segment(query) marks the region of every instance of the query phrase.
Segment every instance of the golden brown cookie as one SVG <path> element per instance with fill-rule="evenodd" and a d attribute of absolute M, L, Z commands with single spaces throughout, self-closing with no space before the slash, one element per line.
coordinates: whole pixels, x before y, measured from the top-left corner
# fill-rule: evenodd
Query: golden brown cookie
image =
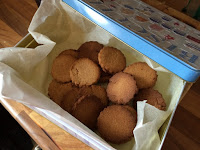
<path fill-rule="evenodd" d="M 150 67 L 149 67 L 147 63 L 143 62 L 136 62 L 138 63 L 134 63 L 129 66 L 125 68 L 124 72 L 127 73 L 131 74 L 135 79 L 138 87 L 140 89 L 153 87 L 155 84 L 157 80 L 157 72 Z"/>
<path fill-rule="evenodd" d="M 107 93 L 106 94 L 106 89 L 100 86 L 96 85 L 93 85 L 91 86 L 93 95 L 94 95 L 99 98 L 104 106 L 107 106 L 108 102 Z"/>
<path fill-rule="evenodd" d="M 51 99 L 60 106 L 61 106 L 61 102 L 64 94 L 68 92 L 74 88 L 76 88 L 72 86 L 72 83 L 64 83 L 66 84 L 56 82 L 56 80 L 52 80 L 50 84 L 49 85 L 48 90 L 48 94 L 50 98 Z"/>
<path fill-rule="evenodd" d="M 92 85 L 90 86 L 85 86 L 80 88 L 79 91 L 79 97 L 83 96 L 92 95 L 93 95 L 100 99 L 103 105 L 106 106 L 107 106 L 108 102 L 107 94 L 105 88 L 102 87 L 97 85 Z"/>
<path fill-rule="evenodd" d="M 88 58 L 92 60 L 93 61 L 98 64 L 98 55 L 99 51 L 103 48 L 103 45 L 95 41 L 88 41 L 90 42 L 86 42 L 80 46 L 78 50 L 79 52 L 79 58 Z"/>
<path fill-rule="evenodd" d="M 126 60 L 125 57 L 121 51 L 115 48 L 111 47 L 105 47 L 102 49 L 101 50 L 98 55 L 98 60 L 100 65 L 104 72 L 109 72 L 107 73 L 113 74 L 121 71 L 125 68 L 126 64 Z"/>
<path fill-rule="evenodd" d="M 101 75 L 99 81 L 99 83 L 104 83 L 109 81 L 109 80 L 112 76 L 113 75 L 105 72 L 101 69 Z"/>
<path fill-rule="evenodd" d="M 129 102 L 134 96 L 137 91 L 136 81 L 134 79 L 131 75 L 126 73 L 120 72 L 110 78 L 107 88 L 107 95 L 111 102 L 112 101 L 114 103 L 121 104 L 125 104 Z"/>
<path fill-rule="evenodd" d="M 62 55 L 70 55 L 76 58 L 78 58 L 78 51 L 73 49 L 67 49 L 69 50 L 65 50 L 60 53 L 59 56 Z"/>
<path fill-rule="evenodd" d="M 91 85 L 98 82 L 98 81 L 100 77 L 100 70 L 97 64 L 96 64 L 91 60 L 87 58 L 81 58 L 79 59 L 73 63 L 73 64 L 70 71 L 70 76 L 73 84 L 78 85 L 80 87 L 86 85 Z"/>
<path fill-rule="evenodd" d="M 78 94 L 79 92 L 77 88 L 74 88 L 65 94 L 64 95 L 61 102 L 61 107 L 65 110 L 70 113 L 72 113 L 72 109 L 75 103 L 78 99 L 80 97 L 78 97 L 79 95 Z"/>
<path fill-rule="evenodd" d="M 91 86 L 83 86 L 79 88 L 79 95 L 80 97 L 90 95 L 92 95 L 92 90 Z"/>
<path fill-rule="evenodd" d="M 79 97 L 91 95 L 93 94 L 91 86 L 83 86 L 79 88 Z"/>
<path fill-rule="evenodd" d="M 97 118 L 104 107 L 100 100 L 96 96 L 92 95 L 93 96 L 83 96 L 75 103 L 73 108 L 72 115 L 76 118 L 81 122 L 91 129 L 95 129 L 96 127 Z"/>
<path fill-rule="evenodd" d="M 70 70 L 72 65 L 77 59 L 74 57 L 70 55 L 60 55 L 58 56 L 57 56 L 53 62 L 52 67 L 51 73 L 53 78 L 57 81 L 62 83 L 71 81 L 70 74 Z"/>
<path fill-rule="evenodd" d="M 135 109 L 129 105 L 123 105 L 123 107 L 124 107 L 130 111 L 136 120 L 137 122 L 137 113 Z"/>
<path fill-rule="evenodd" d="M 139 90 L 139 93 L 135 96 L 134 100 L 136 104 L 137 101 L 140 101 L 147 100 L 147 103 L 154 106 L 159 109 L 161 110 L 165 110 L 166 109 L 166 105 L 165 101 L 162 96 L 158 91 L 151 88 L 146 88 L 148 89 L 143 89 Z"/>
<path fill-rule="evenodd" d="M 104 109 L 100 114 L 97 120 L 97 125 L 98 131 L 100 134 L 106 141 L 118 144 L 124 143 L 130 140 L 133 136 L 133 131 L 136 125 L 136 119 L 129 110 L 121 105 L 111 105 Z"/>

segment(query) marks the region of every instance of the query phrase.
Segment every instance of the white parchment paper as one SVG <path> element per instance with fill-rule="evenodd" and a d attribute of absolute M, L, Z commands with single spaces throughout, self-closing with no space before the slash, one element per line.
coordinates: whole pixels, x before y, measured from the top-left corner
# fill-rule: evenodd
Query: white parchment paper
<path fill-rule="evenodd" d="M 33 18 L 29 28 L 29 32 L 40 45 L 35 48 L 21 48 L 13 47 L 0 49 L 0 93 L 1 99 L 4 98 L 14 100 L 24 104 L 38 112 L 87 144 L 96 149 L 124 149 L 128 150 L 132 149 L 136 150 L 147 149 L 158 149 L 161 141 L 158 132 L 158 130 L 174 108 L 184 87 L 184 81 L 168 71 L 156 63 L 150 60 L 126 45 L 101 28 L 94 24 L 78 13 L 78 12 L 59 0 L 42 0 L 41 6 L 36 13 Z M 62 51 L 66 49 L 77 49 L 80 45 L 87 41 L 97 41 L 107 46 L 112 46 L 117 48 L 123 52 L 127 59 L 127 65 L 139 61 L 145 61 L 158 72 L 158 80 L 154 88 L 158 90 L 163 96 L 167 105 L 167 111 L 161 111 L 152 106 L 145 103 L 145 101 L 141 102 L 138 102 L 138 120 L 137 125 L 134 131 L 134 138 L 130 141 L 124 144 L 119 145 L 109 144 L 106 142 L 95 133 L 86 127 L 48 98 L 47 93 L 48 86 L 52 79 L 50 72 L 53 59 Z"/>

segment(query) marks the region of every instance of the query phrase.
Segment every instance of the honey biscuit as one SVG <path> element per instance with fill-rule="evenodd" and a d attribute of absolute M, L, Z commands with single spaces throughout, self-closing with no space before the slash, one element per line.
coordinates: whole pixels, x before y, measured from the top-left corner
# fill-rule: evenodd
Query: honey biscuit
<path fill-rule="evenodd" d="M 83 86 L 79 88 L 79 98 L 83 96 L 92 95 L 93 94 L 91 86 Z"/>
<path fill-rule="evenodd" d="M 91 86 L 93 95 L 94 95 L 101 100 L 102 104 L 105 106 L 109 105 L 108 104 L 108 100 L 107 96 L 106 89 L 100 86 L 96 85 L 93 85 Z"/>
<path fill-rule="evenodd" d="M 137 113 L 135 109 L 129 105 L 124 105 L 122 106 L 129 110 L 136 120 L 137 122 Z"/>
<path fill-rule="evenodd" d="M 48 90 L 48 94 L 50 98 L 51 99 L 60 106 L 61 106 L 61 102 L 64 95 L 64 94 L 68 92 L 74 88 L 76 88 L 72 86 L 72 83 L 64 83 L 66 84 L 56 82 L 56 80 L 52 80 L 50 84 L 49 85 Z"/>
<path fill-rule="evenodd" d="M 109 79 L 113 76 L 111 74 L 107 73 L 102 70 L 101 71 L 101 75 L 99 81 L 99 83 L 104 83 L 109 81 Z"/>
<path fill-rule="evenodd" d="M 126 73 L 120 72 L 110 78 L 106 91 L 107 91 L 107 95 L 110 101 L 112 101 L 114 103 L 121 104 L 125 104 L 129 102 L 134 96 L 137 91 L 136 81 L 134 79 L 131 75 Z"/>
<path fill-rule="evenodd" d="M 155 84 L 157 80 L 157 72 L 150 67 L 149 67 L 147 63 L 143 62 L 136 62 L 138 63 L 133 63 L 133 64 L 125 68 L 124 72 L 127 73 L 131 74 L 135 79 L 138 87 L 140 89 L 153 87 Z"/>
<path fill-rule="evenodd" d="M 91 60 L 87 58 L 81 58 L 76 61 L 75 61 L 71 67 L 70 74 L 71 79 L 74 84 L 79 86 L 80 87 L 86 85 L 91 85 L 98 82 L 98 81 L 100 77 L 100 70 L 97 64 L 96 64 Z"/>
<path fill-rule="evenodd" d="M 91 129 L 95 129 L 96 127 L 97 119 L 100 113 L 103 109 L 104 108 L 103 105 L 100 100 L 96 96 L 92 95 L 93 96 L 83 96 L 80 98 L 78 100 L 74 105 L 72 113 L 72 115 L 76 118 L 81 122 Z"/>
<path fill-rule="evenodd" d="M 93 95 L 100 99 L 103 105 L 106 106 L 107 106 L 108 102 L 107 94 L 105 88 L 102 87 L 97 85 L 92 85 L 90 86 L 85 86 L 80 88 L 79 91 L 79 97 L 83 96 L 92 95 Z"/>
<path fill-rule="evenodd" d="M 70 55 L 76 58 L 78 58 L 78 51 L 73 49 L 67 49 L 69 50 L 65 50 L 61 52 L 58 56 L 63 55 Z"/>
<path fill-rule="evenodd" d="M 75 103 L 78 99 L 78 93 L 79 93 L 77 88 L 74 88 L 65 94 L 64 95 L 61 102 L 61 107 L 66 111 L 70 113 L 72 113 L 72 109 Z"/>
<path fill-rule="evenodd" d="M 57 81 L 62 83 L 71 81 L 70 74 L 70 70 L 72 65 L 77 59 L 74 57 L 70 55 L 60 55 L 58 56 L 57 56 L 53 62 L 52 67 L 51 73 L 53 78 Z"/>
<path fill-rule="evenodd" d="M 86 42 L 80 46 L 78 50 L 79 52 L 79 58 L 88 58 L 92 60 L 93 61 L 98 64 L 98 54 L 100 50 L 104 47 L 103 45 L 95 41 L 88 41 L 90 42 Z"/>
<path fill-rule="evenodd" d="M 104 109 L 100 114 L 97 120 L 97 125 L 98 131 L 103 138 L 107 141 L 112 143 L 119 144 L 124 143 L 130 140 L 133 136 L 133 131 L 136 125 L 136 119 L 128 109 L 121 105 L 111 105 Z"/>
<path fill-rule="evenodd" d="M 126 59 L 123 53 L 119 50 L 115 48 L 111 47 L 105 47 L 102 49 L 101 50 L 98 55 L 98 60 L 100 65 L 104 72 L 106 72 L 112 74 L 122 71 L 125 68 L 126 64 Z"/>
<path fill-rule="evenodd" d="M 136 103 L 138 101 L 148 100 L 147 101 L 148 104 L 152 105 L 161 110 L 165 110 L 166 109 L 166 105 L 165 101 L 162 96 L 158 91 L 151 88 L 146 88 L 148 89 L 143 89 L 139 90 L 139 93 L 135 96 L 134 101 Z"/>

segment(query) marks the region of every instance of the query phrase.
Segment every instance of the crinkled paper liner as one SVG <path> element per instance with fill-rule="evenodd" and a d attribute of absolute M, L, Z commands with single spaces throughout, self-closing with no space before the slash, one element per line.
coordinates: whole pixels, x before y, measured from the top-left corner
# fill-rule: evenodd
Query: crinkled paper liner
<path fill-rule="evenodd" d="M 40 7 L 35 14 L 29 27 L 29 32 L 40 45 L 33 49 L 31 48 L 21 48 L 13 47 L 0 49 L 0 90 L 1 98 L 11 99 L 22 103 L 36 111 L 61 127 L 90 146 L 96 149 L 124 149 L 128 150 L 132 149 L 136 150 L 147 149 L 158 149 L 161 143 L 158 130 L 162 125 L 163 123 L 174 109 L 184 87 L 184 81 L 175 75 L 171 73 L 156 63 L 150 60 L 114 37 L 100 27 L 92 23 L 76 11 L 60 0 L 43 0 Z M 78 49 L 79 46 L 86 41 L 97 41 L 107 46 L 112 46 L 122 51 L 127 59 L 127 65 L 140 61 L 147 62 L 151 67 L 157 71 L 158 75 L 158 79 L 154 89 L 157 89 L 163 96 L 167 105 L 167 111 L 161 111 L 152 106 L 145 103 L 145 101 L 141 102 L 138 102 L 138 120 L 137 125 L 133 132 L 134 136 L 131 141 L 120 145 L 109 144 L 106 142 L 98 135 L 86 127 L 48 98 L 47 93 L 48 86 L 52 79 L 50 72 L 53 59 L 62 51 L 66 49 Z M 93 13 L 94 16 L 98 17 L 98 13 Z"/>

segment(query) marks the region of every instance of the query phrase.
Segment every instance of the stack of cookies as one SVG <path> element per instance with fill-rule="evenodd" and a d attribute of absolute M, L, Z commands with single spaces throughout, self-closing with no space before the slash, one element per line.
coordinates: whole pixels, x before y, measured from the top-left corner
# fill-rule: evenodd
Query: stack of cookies
<path fill-rule="evenodd" d="M 162 96 L 158 91 L 153 89 L 153 87 L 156 83 L 157 79 L 157 72 L 154 70 L 144 62 L 137 62 L 126 67 L 126 59 L 122 52 L 116 48 L 105 46 L 95 41 L 89 41 L 81 45 L 78 50 L 69 49 L 62 52 L 57 56 L 53 62 L 51 72 L 53 79 L 48 88 L 48 94 L 51 99 L 65 110 L 71 114 L 81 122 L 94 131 L 96 128 L 100 134 L 106 141 L 119 144 L 129 141 L 133 136 L 133 131 L 137 123 L 136 104 L 137 101 L 147 100 L 147 102 L 161 110 L 165 110 L 166 106 L 165 102 Z M 108 83 L 106 89 L 101 86 L 101 83 Z"/>

